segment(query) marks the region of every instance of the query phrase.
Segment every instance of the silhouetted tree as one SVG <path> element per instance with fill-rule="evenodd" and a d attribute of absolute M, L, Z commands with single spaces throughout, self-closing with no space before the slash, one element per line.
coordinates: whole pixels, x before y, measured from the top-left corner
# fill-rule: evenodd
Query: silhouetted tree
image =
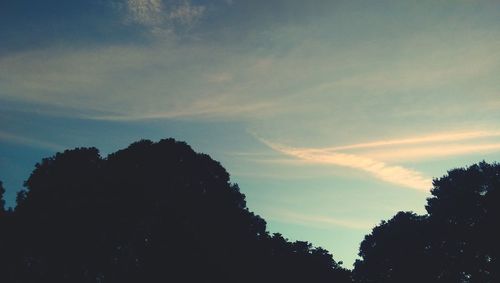
<path fill-rule="evenodd" d="M 436 234 L 432 242 L 433 249 L 441 261 L 441 265 L 446 266 L 446 270 L 441 276 L 449 281 L 462 282 L 500 282 L 500 187 L 500 164 L 489 164 L 484 162 L 465 168 L 460 168 L 449 171 L 448 175 L 434 181 L 434 187 L 432 191 L 433 197 L 429 198 L 426 208 L 431 220 L 431 227 Z"/>
<path fill-rule="evenodd" d="M 364 283 L 387 282 L 432 282 L 434 267 L 432 263 L 432 256 L 429 252 L 428 248 L 429 232 L 427 228 L 428 218 L 425 216 L 419 216 L 410 212 L 400 212 L 389 221 L 384 221 L 378 226 L 373 229 L 372 233 L 366 236 L 360 247 L 359 255 L 364 260 L 357 260 L 355 264 L 355 272 L 357 280 Z"/>
<path fill-rule="evenodd" d="M 223 167 L 207 155 L 195 153 L 187 144 L 170 139 L 154 143 L 143 139 L 102 159 L 96 148 L 77 148 L 42 160 L 25 183 L 26 189 L 18 194 L 16 207 L 11 218 L 9 248 L 3 247 L 10 261 L 0 272 L 7 282 L 230 282 L 350 282 L 350 273 L 335 262 L 327 251 L 313 247 L 307 242 L 290 242 L 279 235 L 269 235 L 264 220 L 248 210 L 244 196 L 236 185 L 230 183 L 229 175 Z"/>
<path fill-rule="evenodd" d="M 486 283 L 500 282 L 499 274 L 500 270 L 500 165 L 483 162 L 469 167 L 451 170 L 447 175 L 433 181 L 432 197 L 428 199 L 427 206 L 428 215 L 422 216 L 401 212 L 388 222 L 383 222 L 368 235 L 362 243 L 359 254 L 363 259 L 356 262 L 354 272 L 359 282 L 477 282 Z"/>

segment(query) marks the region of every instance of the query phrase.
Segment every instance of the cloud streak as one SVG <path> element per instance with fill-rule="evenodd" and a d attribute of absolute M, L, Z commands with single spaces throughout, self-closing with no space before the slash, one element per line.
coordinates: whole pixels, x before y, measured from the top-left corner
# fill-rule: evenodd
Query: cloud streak
<path fill-rule="evenodd" d="M 329 150 L 334 151 L 352 149 L 370 148 L 383 147 L 397 145 L 417 144 L 435 142 L 443 142 L 458 141 L 474 139 L 490 137 L 496 137 L 500 136 L 500 132 L 476 131 L 470 132 L 446 133 L 423 136 L 399 139 L 385 140 L 371 142 L 365 143 L 360 143 L 343 146 L 338 146 L 334 147 L 324 148 L 324 150 Z"/>
<path fill-rule="evenodd" d="M 207 100 L 197 100 L 186 106 L 174 108 L 169 111 L 162 111 L 147 113 L 135 113 L 131 115 L 130 113 L 123 113 L 108 115 L 94 115 L 86 117 L 93 120 L 116 121 L 136 121 L 162 119 L 190 119 L 208 117 L 229 118 L 239 116 L 252 115 L 257 112 L 261 113 L 261 114 L 267 111 L 272 112 L 272 103 L 257 102 L 245 104 L 246 103 L 232 103 L 222 102 L 222 97 L 214 97 Z"/>
<path fill-rule="evenodd" d="M 240 119 L 271 114 L 276 112 L 273 102 L 266 98 L 253 96 L 241 86 L 231 82 L 231 74 L 227 72 L 215 72 L 208 66 L 192 72 L 190 65 L 198 65 L 200 60 L 209 60 L 216 52 L 209 49 L 185 47 L 173 44 L 156 46 L 151 48 L 114 46 L 82 50 L 65 49 L 28 51 L 0 58 L 0 63 L 4 68 L 0 68 L 0 83 L 3 91 L 0 98 L 11 101 L 78 109 L 81 117 L 98 120 L 127 121 L 154 119 L 164 119 L 231 118 Z M 166 75 L 162 70 L 168 70 Z"/>
<path fill-rule="evenodd" d="M 62 151 L 66 148 L 65 147 L 61 145 L 49 142 L 18 135 L 13 134 L 6 132 L 0 131 L 0 141 L 32 147 L 44 149 L 54 151 Z"/>
<path fill-rule="evenodd" d="M 402 166 L 389 164 L 390 161 L 413 161 L 437 158 L 447 156 L 456 156 L 468 154 L 500 151 L 500 143 L 491 140 L 500 136 L 500 131 L 464 131 L 462 132 L 451 132 L 415 137 L 359 143 L 349 145 L 319 148 L 292 147 L 257 138 L 274 150 L 288 156 L 296 158 L 296 161 L 318 164 L 342 166 L 363 171 L 382 181 L 422 191 L 428 191 L 431 187 L 431 180 L 422 173 Z"/>
<path fill-rule="evenodd" d="M 385 140 L 339 146 L 320 148 L 321 151 L 333 152 L 344 151 L 356 152 L 370 158 L 386 161 L 413 161 L 438 158 L 448 156 L 454 156 L 478 153 L 492 152 L 500 150 L 500 143 L 495 138 L 500 137 L 500 132 L 496 131 L 464 131 L 462 132 L 451 132 L 441 133 L 417 137 L 412 137 L 400 139 Z M 319 149 L 309 149 L 315 151 Z"/>
<path fill-rule="evenodd" d="M 365 154 L 371 158 L 380 159 L 387 161 L 413 161 L 439 158 L 449 156 L 455 156 L 479 153 L 486 153 L 500 150 L 500 143 L 485 143 L 483 144 L 446 144 L 434 146 L 421 146 L 406 148 L 395 148 L 366 152 Z"/>
<path fill-rule="evenodd" d="M 428 191 L 431 187 L 431 180 L 418 171 L 413 170 L 400 166 L 389 165 L 384 162 L 378 161 L 367 157 L 351 154 L 332 152 L 320 149 L 300 148 L 290 147 L 262 140 L 266 144 L 273 149 L 284 154 L 306 161 L 318 164 L 335 165 L 361 170 L 369 173 L 376 178 L 383 181 L 421 191 Z"/>

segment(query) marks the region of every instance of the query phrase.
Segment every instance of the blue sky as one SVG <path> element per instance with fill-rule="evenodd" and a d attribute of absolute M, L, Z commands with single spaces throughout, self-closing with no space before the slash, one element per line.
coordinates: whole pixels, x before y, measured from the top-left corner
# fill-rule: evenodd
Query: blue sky
<path fill-rule="evenodd" d="M 170 136 L 188 142 L 195 150 L 209 154 L 224 165 L 247 196 L 249 207 L 267 220 L 271 231 L 278 231 L 291 239 L 308 240 L 329 250 L 349 268 L 355 258 L 360 241 L 380 220 L 389 218 L 401 209 L 423 213 L 432 178 L 442 176 L 448 169 L 465 166 L 482 160 L 495 161 L 500 159 L 500 5 L 497 1 L 358 1 L 126 0 L 63 1 L 7 0 L 0 3 L 0 178 L 8 189 L 6 199 L 11 203 L 37 161 L 63 149 L 79 146 L 97 146 L 104 156 L 141 138 L 156 140 Z"/>

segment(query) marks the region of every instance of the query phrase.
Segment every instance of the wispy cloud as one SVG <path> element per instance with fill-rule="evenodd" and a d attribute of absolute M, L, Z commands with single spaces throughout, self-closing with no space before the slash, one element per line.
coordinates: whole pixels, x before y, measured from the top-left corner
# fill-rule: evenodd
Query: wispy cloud
<path fill-rule="evenodd" d="M 481 153 L 492 153 L 490 152 L 500 151 L 500 143 L 485 143 L 481 144 L 445 144 L 430 146 L 403 147 L 401 148 L 397 147 L 389 149 L 389 148 L 380 150 L 368 151 L 364 154 L 372 158 L 387 161 L 419 161 L 429 159 L 434 159 L 449 156 L 456 156 Z"/>
<path fill-rule="evenodd" d="M 198 61 L 215 56 L 211 49 L 193 48 L 165 44 L 149 48 L 116 46 L 82 50 L 65 49 L 28 51 L 0 58 L 0 84 L 3 90 L 0 97 L 7 100 L 79 109 L 80 116 L 91 119 L 128 121 L 154 119 L 180 118 L 184 119 L 201 118 L 245 118 L 265 115 L 276 112 L 273 102 L 261 96 L 257 97 L 251 95 L 233 82 L 231 72 L 215 71 L 208 67 L 189 73 L 190 66 L 198 64 Z M 160 70 L 168 70 L 167 76 Z"/>
<path fill-rule="evenodd" d="M 383 162 L 362 156 L 351 154 L 333 152 L 319 149 L 303 148 L 297 148 L 285 146 L 263 140 L 261 140 L 273 149 L 282 153 L 288 155 L 298 158 L 298 159 L 320 164 L 325 164 L 342 166 L 362 170 L 383 181 L 422 191 L 428 191 L 431 187 L 431 179 L 426 177 L 420 172 L 399 166 L 389 165 Z"/>
<path fill-rule="evenodd" d="M 127 3 L 128 13 L 129 11 L 127 20 L 140 24 L 154 26 L 162 23 L 164 15 L 162 15 L 164 8 L 163 4 L 161 0 L 128 0 Z"/>
<path fill-rule="evenodd" d="M 181 106 L 168 110 L 153 112 L 120 113 L 111 115 L 96 115 L 88 116 L 87 118 L 95 120 L 120 121 L 135 121 L 161 119 L 188 119 L 208 117 L 212 118 L 216 117 L 221 118 L 239 117 L 252 115 L 257 112 L 262 114 L 267 111 L 272 111 L 272 104 L 263 102 L 244 103 L 232 102 L 224 102 L 222 97 L 214 97 L 204 100 L 196 100 L 187 105 Z"/>
<path fill-rule="evenodd" d="M 294 147 L 287 146 L 258 138 L 264 143 L 276 151 L 295 158 L 301 163 L 307 162 L 317 164 L 336 165 L 365 171 L 380 180 L 418 190 L 427 191 L 431 188 L 431 180 L 422 173 L 402 166 L 389 164 L 388 162 L 403 161 L 416 161 L 437 158 L 445 156 L 457 156 L 467 154 L 500 151 L 500 143 L 490 140 L 500 136 L 500 131 L 464 131 L 462 132 L 450 132 L 414 137 L 376 141 L 340 146 L 318 148 Z M 484 139 L 490 139 L 486 143 Z"/>
<path fill-rule="evenodd" d="M 342 151 L 354 152 L 373 159 L 382 160 L 386 162 L 391 161 L 413 161 L 438 158 L 448 156 L 456 156 L 477 153 L 486 153 L 500 150 L 499 131 L 463 131 L 461 132 L 449 132 L 413 137 L 398 139 L 383 140 L 364 143 L 359 143 L 348 145 L 320 148 L 321 151 L 335 152 Z M 310 149 L 314 151 L 318 149 Z"/>
<path fill-rule="evenodd" d="M 442 133 L 431 135 L 416 137 L 405 138 L 401 139 L 383 140 L 364 143 L 360 143 L 342 146 L 324 148 L 324 150 L 330 150 L 334 151 L 341 150 L 353 149 L 368 148 L 383 147 L 397 145 L 417 144 L 435 142 L 450 142 L 466 140 L 489 137 L 496 137 L 500 136 L 500 132 L 476 131 L 471 131 L 469 132 L 460 132 Z"/>
<path fill-rule="evenodd" d="M 65 147 L 61 145 L 53 143 L 28 137 L 16 135 L 11 133 L 0 131 L 0 141 L 21 145 L 38 148 L 54 151 L 61 151 L 65 149 Z"/>
<path fill-rule="evenodd" d="M 181 4 L 170 10 L 167 18 L 172 21 L 176 21 L 182 24 L 187 25 L 191 25 L 197 22 L 203 14 L 205 7 L 201 6 L 195 6 L 185 0 L 181 2 Z"/>
<path fill-rule="evenodd" d="M 189 0 L 171 1 L 167 3 L 161 0 L 127 0 L 127 12 L 126 22 L 133 23 L 149 27 L 154 34 L 161 35 L 167 35 L 175 32 L 175 26 L 180 25 L 185 27 L 189 27 L 193 25 L 202 17 L 206 7 L 199 5 L 193 5 Z"/>
<path fill-rule="evenodd" d="M 460 120 L 467 107 L 474 107 L 476 111 L 482 105 L 493 105 L 499 96 L 493 94 L 481 99 L 476 98 L 484 91 L 475 89 L 473 98 L 463 87 L 456 94 L 453 88 L 437 98 L 433 92 L 423 92 L 408 104 L 407 93 L 423 86 L 430 89 L 445 82 L 453 85 L 466 79 L 475 87 L 481 85 L 489 86 L 488 93 L 496 93 L 497 87 L 493 78 L 489 84 L 474 80 L 497 69 L 499 60 L 497 42 L 494 38 L 479 42 L 467 40 L 454 49 L 434 47 L 425 52 L 418 48 L 402 54 L 407 37 L 398 38 L 397 43 L 382 40 L 371 45 L 353 43 L 337 46 L 338 40 L 314 36 L 309 25 L 286 27 L 271 25 L 263 32 L 254 27 L 235 27 L 240 21 L 228 21 L 219 17 L 231 12 L 236 5 L 224 12 L 212 3 L 186 0 L 124 0 L 121 9 L 130 24 L 142 26 L 147 30 L 168 30 L 190 26 L 205 18 L 215 22 L 192 30 L 192 40 L 162 40 L 110 46 L 106 44 L 76 49 L 59 45 L 33 51 L 19 51 L 0 58 L 0 72 L 1 98 L 24 102 L 60 106 L 102 113 L 91 118 L 114 120 L 135 120 L 161 118 L 177 118 L 236 117 L 259 127 L 290 128 L 290 120 L 297 129 L 307 123 L 316 125 L 315 129 L 324 130 L 331 124 L 344 125 L 349 122 L 371 128 L 377 117 L 384 120 L 384 125 L 398 127 L 395 116 L 399 114 L 418 113 L 423 110 L 439 114 L 457 108 L 457 115 L 450 118 Z M 261 117 L 272 113 L 273 118 L 263 123 Z M 413 124 L 423 117 L 414 115 L 408 124 Z M 490 109 L 483 117 L 494 117 L 494 109 Z M 235 40 L 224 35 L 244 35 Z M 352 34 L 346 30 L 338 34 Z M 386 50 L 397 50 L 386 55 Z M 385 90 L 394 90 L 386 95 Z"/>

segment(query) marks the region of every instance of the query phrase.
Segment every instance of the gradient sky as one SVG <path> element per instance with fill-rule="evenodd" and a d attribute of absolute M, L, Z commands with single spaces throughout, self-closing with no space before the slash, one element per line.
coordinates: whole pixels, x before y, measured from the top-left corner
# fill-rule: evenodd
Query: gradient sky
<path fill-rule="evenodd" d="M 206 153 L 222 163 L 247 196 L 249 208 L 266 219 L 271 232 L 280 232 L 292 240 L 306 240 L 326 248 L 348 268 L 355 259 L 360 242 L 373 226 L 401 210 L 423 213 L 432 178 L 442 176 L 451 168 L 466 166 L 484 160 L 491 162 L 500 160 L 500 1 L 441 0 L 417 1 L 189 0 L 6 0 L 0 2 L 0 178 L 7 189 L 6 200 L 14 205 L 15 194 L 39 160 L 63 149 L 81 146 L 96 146 L 105 155 L 142 138 L 157 140 L 168 137 L 186 141 L 197 151 Z"/>

